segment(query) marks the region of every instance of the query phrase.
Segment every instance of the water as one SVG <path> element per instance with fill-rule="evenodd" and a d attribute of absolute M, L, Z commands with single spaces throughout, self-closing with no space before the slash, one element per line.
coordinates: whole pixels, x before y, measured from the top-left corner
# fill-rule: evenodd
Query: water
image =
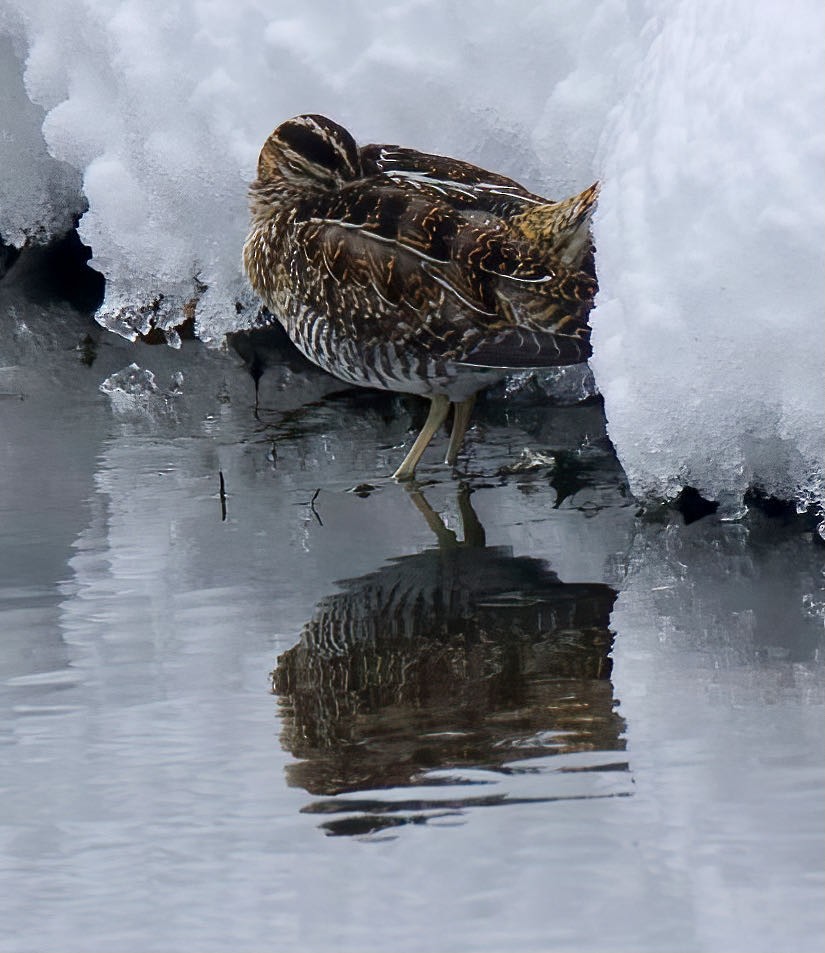
<path fill-rule="evenodd" d="M 28 302 L 4 288 L 0 386 L 0 534 L 1 950 L 816 950 L 823 940 L 823 549 L 797 526 L 755 511 L 738 524 L 707 518 L 686 526 L 675 513 L 639 516 L 607 445 L 599 404 L 553 408 L 528 398 L 481 406 L 459 480 L 427 454 L 418 492 L 388 482 L 417 414 L 415 402 L 348 391 L 276 349 L 265 353 L 256 418 L 254 380 L 236 354 L 129 344 L 90 329 L 88 320 L 54 304 Z M 133 362 L 155 374 L 155 392 L 112 400 L 98 386 Z"/>

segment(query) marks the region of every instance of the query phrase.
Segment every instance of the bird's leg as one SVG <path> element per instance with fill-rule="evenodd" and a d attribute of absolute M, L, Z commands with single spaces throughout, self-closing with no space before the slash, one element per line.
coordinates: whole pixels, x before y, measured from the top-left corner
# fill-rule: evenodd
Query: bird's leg
<path fill-rule="evenodd" d="M 486 544 L 486 535 L 483 525 L 480 521 L 470 501 L 471 490 L 467 484 L 462 482 L 459 486 L 457 499 L 464 538 L 464 543 L 469 547 L 484 548 Z"/>
<path fill-rule="evenodd" d="M 449 408 L 449 398 L 444 395 L 436 395 L 431 398 L 431 404 L 428 416 L 422 429 L 409 452 L 400 466 L 393 475 L 394 480 L 410 480 L 414 475 L 416 467 L 425 449 L 446 418 Z"/>
<path fill-rule="evenodd" d="M 475 401 L 475 394 L 467 399 L 455 405 L 453 425 L 445 461 L 447 465 L 454 466 L 468 426 Z"/>
<path fill-rule="evenodd" d="M 429 528 L 433 531 L 441 548 L 455 548 L 458 544 L 458 540 L 455 532 L 447 528 L 441 517 L 434 511 L 425 498 L 415 482 L 406 484 L 406 488 L 410 498 L 425 520 Z"/>

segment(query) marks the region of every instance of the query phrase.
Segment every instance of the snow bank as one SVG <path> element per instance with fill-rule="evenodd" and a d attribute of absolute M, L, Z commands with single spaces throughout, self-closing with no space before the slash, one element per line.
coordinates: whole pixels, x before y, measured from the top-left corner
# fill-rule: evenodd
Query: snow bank
<path fill-rule="evenodd" d="M 514 176 L 544 195 L 563 196 L 599 177 L 605 181 L 596 227 L 602 293 L 593 319 L 596 380 L 605 396 L 611 435 L 637 494 L 669 495 L 688 482 L 735 511 L 751 482 L 779 495 L 822 498 L 823 435 L 823 174 L 823 14 L 818 0 L 795 0 L 794 4 L 659 0 L 561 0 L 552 4 L 473 0 L 457 5 L 431 0 L 404 0 L 382 4 L 312 0 L 297 7 L 252 0 L 187 0 L 171 5 L 155 0 L 0 0 L 0 33 L 8 34 L 25 64 L 22 80 L 8 39 L 0 50 L 2 124 L 25 132 L 0 138 L 9 183 L 26 183 L 36 155 L 48 165 L 36 128 L 53 158 L 77 170 L 89 208 L 79 228 L 108 284 L 99 321 L 129 337 L 153 324 L 171 329 L 188 309 L 203 340 L 219 342 L 227 331 L 250 324 L 255 310 L 238 262 L 247 222 L 245 189 L 264 138 L 280 120 L 305 110 L 326 113 L 345 124 L 360 141 L 392 141 L 459 156 Z M 0 233 L 17 243 L 65 219 L 77 196 L 54 164 L 18 193 L 1 193 Z"/>
<path fill-rule="evenodd" d="M 653 42 L 631 93 L 612 117 L 601 148 L 602 193 L 596 226 L 601 294 L 594 320 L 594 372 L 605 399 L 610 433 L 636 495 L 674 496 L 685 483 L 720 501 L 729 516 L 741 513 L 743 489 L 754 484 L 782 498 L 822 499 L 825 456 L 825 133 L 821 119 L 825 105 L 825 7 L 818 3 L 760 4 L 738 0 L 718 6 L 711 21 L 701 3 L 672 4 Z"/>

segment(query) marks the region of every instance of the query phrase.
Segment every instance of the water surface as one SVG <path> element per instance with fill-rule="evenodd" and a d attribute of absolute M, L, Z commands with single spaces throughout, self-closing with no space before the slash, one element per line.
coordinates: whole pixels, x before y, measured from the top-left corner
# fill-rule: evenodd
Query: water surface
<path fill-rule="evenodd" d="M 796 524 L 754 512 L 742 523 L 638 515 L 606 440 L 599 402 L 557 407 L 526 396 L 481 406 L 458 474 L 428 455 L 415 490 L 388 481 L 417 421 L 417 405 L 399 398 L 348 391 L 277 348 L 266 351 L 258 396 L 244 360 L 186 342 L 181 351 L 117 341 L 68 310 L 18 299 L 6 288 L 0 353 L 0 744 L 0 905 L 2 950 L 816 950 L 823 941 L 823 550 Z M 152 386 L 138 371 L 112 378 L 133 362 L 155 374 Z"/>

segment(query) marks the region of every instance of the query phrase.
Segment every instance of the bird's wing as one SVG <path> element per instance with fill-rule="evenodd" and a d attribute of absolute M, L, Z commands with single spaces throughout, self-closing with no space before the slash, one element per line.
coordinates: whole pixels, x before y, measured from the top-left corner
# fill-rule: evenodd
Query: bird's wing
<path fill-rule="evenodd" d="M 533 205 L 548 201 L 530 192 L 512 179 L 463 161 L 398 146 L 373 144 L 363 147 L 360 151 L 362 166 L 365 175 L 383 175 L 401 189 L 417 193 L 423 197 L 450 202 L 454 207 L 467 210 L 472 209 L 497 215 L 513 215 L 527 210 Z"/>
<path fill-rule="evenodd" d="M 324 210 L 315 209 L 301 224 L 300 242 L 313 263 L 322 266 L 334 282 L 371 291 L 387 304 L 404 304 L 416 311 L 433 310 L 434 301 L 456 305 L 451 310 L 468 309 L 488 323 L 509 318 L 501 309 L 496 287 L 503 281 L 521 291 L 539 288 L 553 280 L 553 272 L 542 258 L 515 232 L 516 241 L 498 218 L 491 217 L 489 224 L 467 216 L 444 201 L 434 201 L 386 183 L 380 186 L 356 183 L 333 196 Z"/>
<path fill-rule="evenodd" d="M 537 369 L 575 364 L 588 360 L 592 353 L 590 342 L 590 330 L 584 317 L 571 323 L 568 330 L 555 331 L 509 326 L 500 330 L 492 337 L 488 336 L 455 360 L 456 364 L 470 368 L 511 370 L 516 369 Z"/>

